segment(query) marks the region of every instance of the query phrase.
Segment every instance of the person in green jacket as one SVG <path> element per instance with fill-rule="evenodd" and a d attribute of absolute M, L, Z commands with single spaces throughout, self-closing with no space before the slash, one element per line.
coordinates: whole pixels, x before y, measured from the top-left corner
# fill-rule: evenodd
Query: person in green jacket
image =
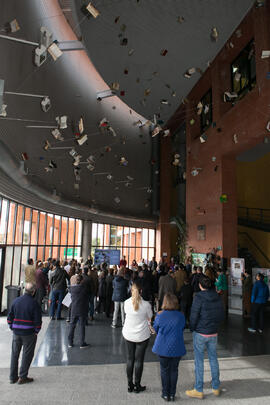
<path fill-rule="evenodd" d="M 215 281 L 216 290 L 221 297 L 224 305 L 225 312 L 227 313 L 228 303 L 228 286 L 227 277 L 225 273 L 222 269 L 218 269 L 217 273 L 218 277 L 216 283 Z"/>

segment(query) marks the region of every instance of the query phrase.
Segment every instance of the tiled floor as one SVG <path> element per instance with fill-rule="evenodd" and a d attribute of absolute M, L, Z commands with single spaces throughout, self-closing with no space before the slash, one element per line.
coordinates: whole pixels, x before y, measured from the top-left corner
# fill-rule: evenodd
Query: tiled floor
<path fill-rule="evenodd" d="M 10 385 L 8 379 L 8 369 L 0 369 L 0 390 L 1 394 L 0 401 L 1 405 L 97 405 L 161 405 L 165 403 L 160 396 L 161 392 L 159 363 L 147 362 L 144 367 L 142 382 L 148 387 L 145 392 L 138 394 L 127 392 L 127 385 L 124 364 L 112 364 L 59 367 L 58 366 L 30 368 L 30 376 L 35 378 L 34 383 L 21 386 L 17 384 Z M 220 366 L 222 394 L 218 399 L 212 394 L 208 362 L 205 363 L 204 405 L 230 405 L 234 404 L 241 405 L 270 405 L 270 373 L 269 368 L 270 356 L 252 356 L 254 357 L 228 358 L 219 361 Z M 198 404 L 198 400 L 188 398 L 185 394 L 185 390 L 192 388 L 194 381 L 194 366 L 193 361 L 182 361 L 179 367 L 179 376 L 176 397 L 176 402 L 180 404 L 193 405 Z"/>

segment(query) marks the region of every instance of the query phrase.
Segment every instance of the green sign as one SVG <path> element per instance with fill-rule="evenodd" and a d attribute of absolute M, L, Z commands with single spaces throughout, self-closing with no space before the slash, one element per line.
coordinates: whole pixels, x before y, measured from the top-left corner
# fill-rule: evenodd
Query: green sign
<path fill-rule="evenodd" d="M 74 248 L 64 248 L 64 256 L 71 259 L 73 256 L 76 257 L 77 257 L 78 253 L 78 249 L 76 248 L 72 249 Z M 74 249 L 74 253 L 73 255 L 73 251 Z"/>

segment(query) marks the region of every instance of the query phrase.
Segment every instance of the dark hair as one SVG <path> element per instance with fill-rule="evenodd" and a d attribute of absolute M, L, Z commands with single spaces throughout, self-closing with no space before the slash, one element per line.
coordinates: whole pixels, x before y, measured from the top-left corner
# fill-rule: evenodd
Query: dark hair
<path fill-rule="evenodd" d="M 33 260 L 34 259 L 30 258 L 28 260 L 28 265 L 32 265 L 33 264 Z"/>
<path fill-rule="evenodd" d="M 60 267 L 60 260 L 56 260 L 54 264 L 54 266 L 59 267 Z"/>
<path fill-rule="evenodd" d="M 168 293 L 164 295 L 164 297 L 162 307 L 163 310 L 177 310 L 179 307 L 178 299 L 177 298 L 174 294 Z"/>
<path fill-rule="evenodd" d="M 198 266 L 197 268 L 197 272 L 198 270 L 201 274 L 203 271 L 203 267 L 202 266 Z"/>
<path fill-rule="evenodd" d="M 77 285 L 81 283 L 83 279 L 83 276 L 81 274 L 77 274 L 76 277 L 76 283 Z"/>
<path fill-rule="evenodd" d="M 260 273 L 257 274 L 257 275 L 261 281 L 264 281 L 264 274 Z"/>
<path fill-rule="evenodd" d="M 212 288 L 212 281 L 207 277 L 204 276 L 204 275 L 199 278 L 199 283 L 203 289 L 204 289 L 208 290 Z"/>

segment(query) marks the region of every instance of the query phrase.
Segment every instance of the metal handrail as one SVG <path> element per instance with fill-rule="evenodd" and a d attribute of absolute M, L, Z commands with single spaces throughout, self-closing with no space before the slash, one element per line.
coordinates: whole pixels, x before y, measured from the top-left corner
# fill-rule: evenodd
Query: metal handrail
<path fill-rule="evenodd" d="M 260 208 L 254 208 L 239 206 L 238 209 L 238 217 L 241 218 L 251 221 L 255 221 L 257 223 L 263 224 L 270 223 L 270 209 Z"/>
<path fill-rule="evenodd" d="M 270 264 L 270 258 L 268 258 L 268 257 L 257 244 L 250 235 L 246 232 L 239 232 L 240 235 L 245 235 L 256 248 L 268 263 Z"/>

